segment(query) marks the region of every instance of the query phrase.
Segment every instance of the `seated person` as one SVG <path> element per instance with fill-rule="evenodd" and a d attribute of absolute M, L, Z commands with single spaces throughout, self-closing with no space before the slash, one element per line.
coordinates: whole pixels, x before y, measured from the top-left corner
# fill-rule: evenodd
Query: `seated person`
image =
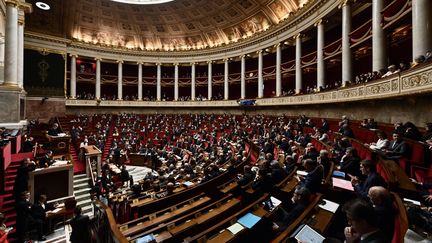
<path fill-rule="evenodd" d="M 382 232 L 386 235 L 389 242 L 391 242 L 394 231 L 394 222 L 396 215 L 396 210 L 393 205 L 393 200 L 390 193 L 386 188 L 379 186 L 374 186 L 369 189 L 368 196 L 374 208 L 374 210 L 377 216 L 378 225 Z"/>
<path fill-rule="evenodd" d="M 359 181 L 361 180 L 357 177 L 352 177 L 351 182 L 353 185 L 355 192 L 361 197 L 365 199 L 367 198 L 369 189 L 374 186 L 381 186 L 386 187 L 387 185 L 383 178 L 379 175 L 376 172 L 376 166 L 374 162 L 370 160 L 363 160 L 360 164 L 360 169 L 363 176 L 366 176 L 366 179 L 363 181 Z"/>
<path fill-rule="evenodd" d="M 341 171 L 354 176 L 359 176 L 360 174 L 360 160 L 361 160 L 357 153 L 356 149 L 352 147 L 348 147 L 345 152 L 341 159 L 340 164 L 337 168 Z"/>
<path fill-rule="evenodd" d="M 36 229 L 39 241 L 43 241 L 47 239 L 43 235 L 43 224 L 42 220 L 34 218 L 31 211 L 32 205 L 29 201 L 30 197 L 30 193 L 27 191 L 21 192 L 21 198 L 16 204 L 16 231 L 18 239 L 18 242 L 23 242 L 28 234 L 32 229 Z"/>
<path fill-rule="evenodd" d="M 23 144 L 22 152 L 32 152 L 35 145 L 33 141 L 34 141 L 34 138 L 32 137 L 28 137 Z"/>
<path fill-rule="evenodd" d="M 48 151 L 39 161 L 39 164 L 40 168 L 45 168 L 50 166 L 55 162 L 53 158 L 52 157 L 52 151 Z"/>
<path fill-rule="evenodd" d="M 321 184 L 323 179 L 323 168 L 320 164 L 319 166 L 317 161 L 311 159 L 307 159 L 303 161 L 303 165 L 305 169 L 308 174 L 302 179 L 301 179 L 297 176 L 296 175 L 296 179 L 300 181 L 300 185 L 306 188 L 311 192 L 314 193 L 320 191 Z"/>
<path fill-rule="evenodd" d="M 330 173 L 331 162 L 334 162 L 333 159 L 329 158 L 329 153 L 327 150 L 323 149 L 324 150 L 321 150 L 318 159 L 317 157 L 317 162 L 321 165 L 323 166 L 323 172 L 324 176 L 328 175 L 328 173 Z"/>
<path fill-rule="evenodd" d="M 387 138 L 387 135 L 382 131 L 377 131 L 377 135 L 378 139 L 376 143 L 366 144 L 367 147 L 368 145 L 370 149 L 375 150 L 380 150 L 388 148 L 390 142 L 389 141 Z"/>
<path fill-rule="evenodd" d="M 48 135 L 53 136 L 58 136 L 59 133 L 61 133 L 61 129 L 60 131 L 59 126 L 57 123 L 54 123 L 52 127 L 48 130 Z"/>
<path fill-rule="evenodd" d="M 408 144 L 403 140 L 402 136 L 399 132 L 395 131 L 394 133 L 393 131 L 393 139 L 386 150 L 384 150 L 386 158 L 396 160 L 396 161 L 404 157 L 404 158 L 408 157 L 409 149 Z"/>
<path fill-rule="evenodd" d="M 284 230 L 298 217 L 299 217 L 309 204 L 311 195 L 310 191 L 306 187 L 297 186 L 292 197 L 290 202 L 285 206 L 280 208 L 276 213 L 273 220 L 274 221 L 273 228 L 276 231 L 280 232 Z"/>
<path fill-rule="evenodd" d="M 278 161 L 273 160 L 270 164 L 271 176 L 272 185 L 277 184 L 283 180 L 287 175 L 286 171 L 282 168 L 281 167 Z"/>
<path fill-rule="evenodd" d="M 243 175 L 239 175 L 239 179 L 237 181 L 238 185 L 243 186 L 248 184 L 254 180 L 256 176 L 256 174 L 253 170 L 252 172 L 251 166 L 247 165 L 245 165 L 244 168 L 244 173 Z"/>
<path fill-rule="evenodd" d="M 371 206 L 366 202 L 360 199 L 356 199 L 353 201 L 349 202 L 344 205 L 343 210 L 346 214 L 349 226 L 344 229 L 344 233 L 347 243 L 361 242 L 362 243 L 388 243 L 387 238 L 377 225 L 378 223 L 377 216 L 372 206 Z"/>

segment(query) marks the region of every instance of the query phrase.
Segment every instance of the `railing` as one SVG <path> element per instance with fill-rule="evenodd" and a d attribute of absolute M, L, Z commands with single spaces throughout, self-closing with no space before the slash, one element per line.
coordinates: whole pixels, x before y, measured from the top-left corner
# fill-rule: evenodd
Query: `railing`
<path fill-rule="evenodd" d="M 97 239 L 93 242 L 102 243 L 127 243 L 128 241 L 122 234 L 118 228 L 116 222 L 112 213 L 111 209 L 100 201 L 96 201 L 94 204 L 95 213 L 94 214 L 94 220 L 95 222 L 91 230 L 93 231 Z"/>
<path fill-rule="evenodd" d="M 258 99 L 255 104 L 259 106 L 292 105 L 317 104 L 328 103 L 336 103 L 340 102 L 388 98 L 423 93 L 432 93 L 432 63 L 428 64 L 420 65 L 419 67 L 378 80 L 358 85 L 318 93 L 302 95 L 272 98 Z M 67 99 L 66 106 L 72 107 L 76 106 L 80 107 L 84 106 L 91 107 L 158 107 L 162 108 L 167 107 L 240 107 L 236 100 L 202 101 L 122 101 L 103 100 L 99 102 L 95 100 L 81 100 Z"/>

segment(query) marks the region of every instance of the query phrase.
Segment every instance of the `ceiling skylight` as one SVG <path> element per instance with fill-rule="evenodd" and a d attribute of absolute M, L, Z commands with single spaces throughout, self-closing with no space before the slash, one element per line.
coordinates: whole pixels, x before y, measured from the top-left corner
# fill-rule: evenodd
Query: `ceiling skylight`
<path fill-rule="evenodd" d="M 143 5 L 158 4 L 170 2 L 175 0 L 112 0 L 112 1 L 124 3 L 131 4 L 138 4 Z"/>

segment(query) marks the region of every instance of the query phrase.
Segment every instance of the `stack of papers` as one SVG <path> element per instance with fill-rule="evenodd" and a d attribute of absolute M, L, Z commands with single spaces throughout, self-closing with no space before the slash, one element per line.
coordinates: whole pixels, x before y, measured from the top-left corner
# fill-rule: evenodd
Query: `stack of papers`
<path fill-rule="evenodd" d="M 340 205 L 336 203 L 325 199 L 323 199 L 323 203 L 318 205 L 320 206 L 319 207 L 323 209 L 331 212 L 334 213 L 336 212 L 339 206 Z"/>
<path fill-rule="evenodd" d="M 136 242 L 139 243 L 143 243 L 156 242 L 156 239 L 153 234 L 150 234 L 143 237 L 139 238 L 138 238 Z"/>
<path fill-rule="evenodd" d="M 351 183 L 351 181 L 346 180 L 338 178 L 332 177 L 333 186 L 336 187 L 352 191 L 354 191 L 354 189 Z"/>
<path fill-rule="evenodd" d="M 236 221 L 245 227 L 250 229 L 251 228 L 258 222 L 261 218 L 251 213 L 249 213 L 247 214 L 239 219 L 240 220 Z"/>
<path fill-rule="evenodd" d="M 308 174 L 308 172 L 299 170 L 297 170 L 296 174 L 297 172 L 297 175 L 303 176 L 307 176 Z"/>
<path fill-rule="evenodd" d="M 324 241 L 325 239 L 324 237 L 307 225 L 303 225 L 305 226 L 295 235 L 295 239 L 297 239 L 299 243 L 300 242 L 316 243 L 320 243 Z"/>
<path fill-rule="evenodd" d="M 234 235 L 238 233 L 239 232 L 245 228 L 240 224 L 236 222 L 236 223 L 227 228 L 227 230 L 228 230 Z"/>

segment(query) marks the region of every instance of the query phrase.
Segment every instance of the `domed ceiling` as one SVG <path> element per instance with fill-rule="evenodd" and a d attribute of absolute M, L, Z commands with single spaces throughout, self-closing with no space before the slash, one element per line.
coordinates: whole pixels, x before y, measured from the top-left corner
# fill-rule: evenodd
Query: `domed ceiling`
<path fill-rule="evenodd" d="M 191 50 L 214 47 L 231 43 L 250 37 L 257 33 L 264 31 L 278 24 L 311 0 L 177 0 L 160 4 L 142 5 L 121 3 L 111 0 L 44 0 L 52 8 L 47 11 L 34 7 L 34 11 L 26 17 L 26 31 L 29 31 L 66 38 L 76 41 L 105 46 L 122 47 L 138 50 L 162 50 L 166 51 Z M 26 1 L 35 4 L 36 0 Z"/>

